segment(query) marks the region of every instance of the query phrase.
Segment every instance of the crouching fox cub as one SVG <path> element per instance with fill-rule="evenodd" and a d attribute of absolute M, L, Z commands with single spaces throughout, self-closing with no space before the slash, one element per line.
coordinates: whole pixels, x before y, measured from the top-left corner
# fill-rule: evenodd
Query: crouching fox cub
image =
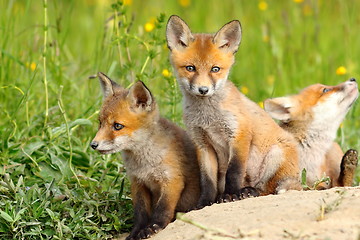
<path fill-rule="evenodd" d="M 321 188 L 327 188 L 333 186 L 348 186 L 352 184 L 353 178 L 357 164 L 357 152 L 354 150 L 349 150 L 342 159 L 342 152 L 339 146 L 333 142 L 340 124 L 344 119 L 350 108 L 358 97 L 358 86 L 355 79 L 351 79 L 336 86 L 327 86 L 320 84 L 311 85 L 300 92 L 299 94 L 287 97 L 282 97 L 265 100 L 264 105 L 265 110 L 274 118 L 280 120 L 281 127 L 289 132 L 294 136 L 298 143 L 300 160 L 299 163 L 301 171 L 304 167 L 307 171 L 307 184 L 311 186 L 325 174 L 331 178 L 331 185 L 326 186 L 324 183 L 318 186 Z"/>
<path fill-rule="evenodd" d="M 196 205 L 200 194 L 199 169 L 194 145 L 183 129 L 160 116 L 156 102 L 148 88 L 140 81 L 136 82 L 128 91 L 114 82 L 103 73 L 98 73 L 103 92 L 104 98 L 99 117 L 100 125 L 97 134 L 91 143 L 91 147 L 103 154 L 108 154 L 122 151 L 126 171 L 131 183 L 131 191 L 134 208 L 134 226 L 130 234 L 126 239 L 141 239 L 149 237 L 166 226 L 174 217 L 175 212 L 192 210 Z"/>
<path fill-rule="evenodd" d="M 221 198 L 236 195 L 241 195 L 245 192 L 256 195 L 257 191 L 253 188 L 260 190 L 260 194 L 268 194 L 290 189 L 301 189 L 298 174 L 298 159 L 296 143 L 291 135 L 279 127 L 271 117 L 255 103 L 240 93 L 233 83 L 227 80 L 231 68 L 234 62 L 234 55 L 238 49 L 241 38 L 241 27 L 239 21 L 232 21 L 223 26 L 216 34 L 193 34 L 185 22 L 177 16 L 171 16 L 168 21 L 166 33 L 171 62 L 175 71 L 178 82 L 183 94 L 183 101 L 184 121 L 192 138 L 196 145 L 201 175 L 201 194 L 198 206 L 208 205 L 215 201 L 217 196 Z"/>

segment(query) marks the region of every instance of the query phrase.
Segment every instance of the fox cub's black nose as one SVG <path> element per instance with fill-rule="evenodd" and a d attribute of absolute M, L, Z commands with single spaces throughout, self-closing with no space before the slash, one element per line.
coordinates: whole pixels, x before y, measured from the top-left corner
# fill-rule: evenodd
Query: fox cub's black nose
<path fill-rule="evenodd" d="M 99 143 L 95 141 L 92 141 L 90 144 L 90 145 L 94 150 L 98 147 Z"/>
<path fill-rule="evenodd" d="M 350 78 L 351 83 L 352 82 L 356 82 L 356 79 L 354 78 Z"/>
<path fill-rule="evenodd" d="M 208 87 L 202 86 L 203 87 L 199 87 L 199 89 L 198 89 L 200 94 L 204 95 L 208 93 L 209 89 Z"/>

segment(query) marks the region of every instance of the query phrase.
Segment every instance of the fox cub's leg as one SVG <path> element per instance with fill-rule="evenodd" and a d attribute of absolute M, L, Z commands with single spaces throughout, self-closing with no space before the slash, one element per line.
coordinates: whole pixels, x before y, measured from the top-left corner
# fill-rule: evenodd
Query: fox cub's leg
<path fill-rule="evenodd" d="M 226 186 L 227 182 L 226 178 L 229 166 L 229 157 L 230 159 L 229 152 L 229 147 L 224 148 L 214 147 L 215 152 L 216 154 L 218 166 L 218 171 L 217 178 L 218 176 L 217 183 L 217 192 L 218 198 L 224 194 L 226 190 Z"/>
<path fill-rule="evenodd" d="M 289 158 L 286 158 L 279 167 L 275 173 L 272 178 L 270 178 L 263 194 L 278 194 L 286 192 L 288 190 L 302 190 L 302 188 L 299 177 L 299 173 L 298 166 L 293 159 Z"/>
<path fill-rule="evenodd" d="M 249 186 L 245 186 L 246 184 L 245 177 L 246 179 L 246 174 L 247 164 L 249 160 L 250 156 L 250 147 L 251 139 L 246 137 L 242 134 L 239 135 L 243 137 L 236 138 L 233 149 L 232 154 L 231 160 L 227 171 L 226 178 L 226 185 L 224 199 L 226 201 L 228 200 L 228 196 L 232 196 L 233 200 L 242 199 L 250 197 L 256 197 L 260 195 L 259 191 L 253 187 Z"/>
<path fill-rule="evenodd" d="M 244 162 L 239 158 L 244 157 L 246 157 L 244 155 L 247 155 L 246 152 L 243 156 L 240 155 L 235 152 L 232 157 L 227 170 L 226 175 L 226 181 L 225 194 L 231 194 L 229 195 L 235 194 L 239 195 L 240 191 L 240 190 L 244 185 L 244 180 L 246 172 L 245 171 L 245 166 Z"/>
<path fill-rule="evenodd" d="M 201 208 L 205 206 L 210 205 L 215 201 L 217 193 L 218 167 L 217 157 L 214 149 L 210 146 L 205 147 L 197 147 L 197 155 L 199 163 L 200 171 L 200 184 L 201 190 L 200 197 L 198 203 L 197 208 Z"/>
<path fill-rule="evenodd" d="M 130 234 L 126 239 L 127 240 L 133 240 L 138 239 L 137 235 L 138 235 L 140 231 L 148 225 L 151 208 L 151 195 L 148 189 L 142 184 L 138 184 L 136 180 L 132 179 L 131 184 L 131 189 L 132 199 L 134 207 L 134 226 Z"/>
<path fill-rule="evenodd" d="M 160 188 L 159 192 L 154 195 L 158 195 L 160 197 L 157 199 L 152 199 L 154 200 L 152 213 L 148 224 L 146 228 L 144 228 L 139 232 L 138 237 L 140 239 L 145 239 L 150 237 L 159 231 L 167 226 L 173 219 L 175 214 L 175 210 L 180 198 L 182 192 L 184 188 L 184 184 L 183 179 L 179 178 L 174 178 L 169 181 L 165 183 L 160 183 L 159 189 Z"/>
<path fill-rule="evenodd" d="M 250 197 L 254 197 L 259 196 L 259 192 L 256 189 L 249 186 L 244 188 L 242 188 L 243 181 L 241 180 L 241 176 L 244 176 L 242 170 L 244 168 L 241 164 L 238 155 L 234 155 L 231 160 L 228 166 L 228 168 L 226 174 L 226 182 L 225 189 L 224 193 L 219 195 L 216 203 L 220 203 L 234 201 Z"/>
<path fill-rule="evenodd" d="M 350 149 L 343 156 L 340 168 L 341 169 L 339 178 L 339 182 L 338 180 L 340 186 L 352 186 L 355 172 L 358 162 L 358 153 L 356 150 Z"/>

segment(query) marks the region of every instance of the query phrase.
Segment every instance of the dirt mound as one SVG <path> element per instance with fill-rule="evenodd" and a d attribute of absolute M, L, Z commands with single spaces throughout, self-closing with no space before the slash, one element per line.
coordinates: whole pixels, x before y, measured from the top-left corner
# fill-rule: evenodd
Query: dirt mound
<path fill-rule="evenodd" d="M 163 230 L 153 237 L 154 240 L 185 240 L 204 239 L 208 240 L 223 239 L 293 239 L 360 240 L 360 187 L 353 188 L 335 188 L 323 191 L 290 191 L 280 195 L 273 195 L 243 200 L 235 202 L 219 204 L 215 204 L 200 210 L 192 211 L 181 216 L 181 218 L 170 224 Z"/>

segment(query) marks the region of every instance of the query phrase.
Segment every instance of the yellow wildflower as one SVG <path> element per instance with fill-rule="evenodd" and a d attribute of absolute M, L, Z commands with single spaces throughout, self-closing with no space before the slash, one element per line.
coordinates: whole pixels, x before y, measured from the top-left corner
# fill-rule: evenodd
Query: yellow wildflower
<path fill-rule="evenodd" d="M 301 3 L 305 0 L 292 0 L 296 3 Z"/>
<path fill-rule="evenodd" d="M 27 68 L 28 68 L 32 71 L 36 71 L 35 70 L 37 66 L 36 67 L 36 63 L 33 62 L 31 63 L 26 62 L 28 63 L 25 64 Z"/>
<path fill-rule="evenodd" d="M 242 86 L 240 90 L 243 94 L 247 95 L 249 92 L 249 90 L 246 86 Z"/>
<path fill-rule="evenodd" d="M 263 101 L 259 101 L 261 102 L 258 102 L 258 105 L 262 108 L 264 108 L 264 104 Z"/>
<path fill-rule="evenodd" d="M 36 65 L 33 61 L 30 65 L 30 67 L 31 71 L 35 71 L 36 67 Z"/>
<path fill-rule="evenodd" d="M 132 4 L 132 0 L 123 0 L 123 4 L 126 6 L 128 6 Z"/>
<path fill-rule="evenodd" d="M 179 4 L 183 7 L 188 7 L 190 5 L 191 1 L 192 0 L 178 0 Z"/>
<path fill-rule="evenodd" d="M 343 75 L 347 73 L 347 69 L 343 66 L 341 66 L 336 69 L 336 74 L 339 75 Z"/>
<path fill-rule="evenodd" d="M 259 9 L 262 11 L 263 11 L 267 10 L 268 6 L 267 2 L 265 1 L 260 1 L 258 5 Z"/>
<path fill-rule="evenodd" d="M 152 22 L 147 22 L 144 26 L 144 28 L 146 32 L 150 32 L 154 30 L 155 26 L 156 25 Z"/>
<path fill-rule="evenodd" d="M 171 72 L 167 69 L 163 69 L 162 74 L 164 77 L 168 77 L 171 76 Z"/>

